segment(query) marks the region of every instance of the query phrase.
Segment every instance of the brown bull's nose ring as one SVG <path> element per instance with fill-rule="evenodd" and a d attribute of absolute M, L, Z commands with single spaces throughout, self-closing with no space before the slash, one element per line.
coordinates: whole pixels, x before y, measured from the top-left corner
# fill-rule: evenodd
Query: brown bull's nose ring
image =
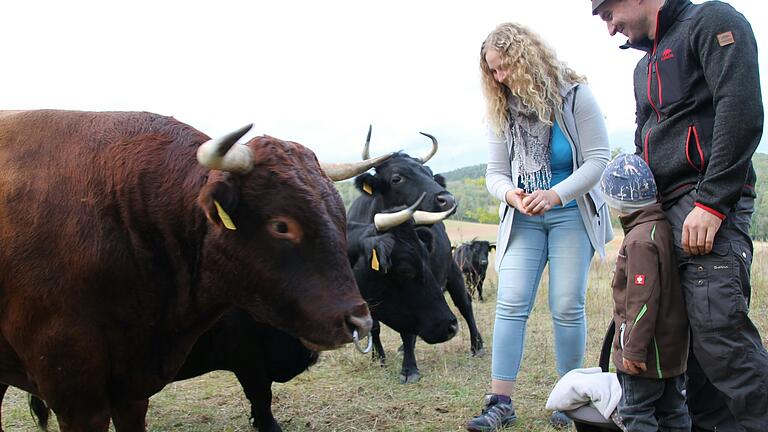
<path fill-rule="evenodd" d="M 355 347 L 359 352 L 363 354 L 367 354 L 371 350 L 372 346 L 372 339 L 370 335 L 366 336 L 368 340 L 367 347 L 364 349 L 360 348 L 359 343 L 359 339 L 358 332 L 356 329 L 352 331 L 353 343 Z"/>

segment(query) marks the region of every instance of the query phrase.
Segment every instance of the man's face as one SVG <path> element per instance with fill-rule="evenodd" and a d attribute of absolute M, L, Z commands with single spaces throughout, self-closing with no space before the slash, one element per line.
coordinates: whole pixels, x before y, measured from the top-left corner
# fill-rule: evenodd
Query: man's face
<path fill-rule="evenodd" d="M 619 32 L 624 35 L 633 43 L 637 43 L 648 37 L 652 38 L 649 19 L 645 15 L 637 0 L 608 0 L 598 7 L 596 11 L 597 15 L 606 23 L 609 34 L 612 36 Z"/>

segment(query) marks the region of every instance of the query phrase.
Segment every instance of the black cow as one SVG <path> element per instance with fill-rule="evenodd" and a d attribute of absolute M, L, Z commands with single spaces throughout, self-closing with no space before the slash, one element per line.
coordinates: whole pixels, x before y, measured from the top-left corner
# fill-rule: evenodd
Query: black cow
<path fill-rule="evenodd" d="M 455 199 L 445 188 L 445 181 L 442 176 L 433 174 L 425 164 L 437 150 L 437 140 L 429 134 L 423 134 L 432 140 L 433 146 L 431 152 L 423 158 L 413 158 L 402 152 L 397 153 L 375 168 L 375 174 L 367 173 L 356 177 L 355 182 L 357 188 L 364 193 L 353 202 L 348 212 L 348 220 L 352 222 L 371 223 L 375 214 L 394 207 L 407 205 L 414 202 L 423 194 L 426 194 L 419 207 L 420 211 L 438 212 L 453 211 L 455 207 Z M 470 334 L 472 355 L 484 354 L 482 338 L 475 323 L 470 297 L 467 292 L 461 272 L 451 257 L 451 245 L 443 222 L 437 222 L 430 227 L 434 243 L 434 251 L 430 255 L 430 265 L 434 276 L 438 284 L 449 292 L 452 300 L 467 323 Z M 415 335 L 401 334 L 404 344 L 404 354 L 401 380 L 409 383 L 418 381 L 420 377 L 414 353 Z M 363 155 L 364 159 L 369 159 L 368 148 L 370 140 L 370 128 Z M 383 361 L 383 351 L 380 356 Z"/>
<path fill-rule="evenodd" d="M 443 342 L 453 337 L 458 331 L 457 321 L 447 304 L 442 289 L 431 270 L 430 257 L 435 251 L 435 239 L 430 228 L 413 225 L 421 223 L 435 223 L 435 220 L 423 221 L 424 212 L 415 216 L 415 222 L 410 220 L 418 203 L 400 212 L 374 215 L 374 223 L 348 222 L 348 249 L 350 261 L 361 293 L 368 303 L 374 322 L 371 333 L 373 340 L 373 357 L 383 362 L 385 357 L 379 334 L 381 321 L 402 334 L 418 335 L 427 343 Z M 409 376 L 405 373 L 400 377 L 403 382 L 407 381 Z M 443 213 L 431 217 L 444 218 L 449 214 Z"/>
<path fill-rule="evenodd" d="M 179 381 L 199 376 L 215 370 L 227 370 L 235 374 L 251 404 L 251 424 L 257 430 L 263 432 L 280 432 L 281 428 L 273 416 L 271 409 L 272 394 L 271 387 L 273 382 L 287 382 L 315 363 L 318 358 L 318 353 L 307 348 L 297 339 L 269 325 L 257 322 L 243 309 L 231 309 L 205 333 L 198 339 L 174 380 Z M 35 396 L 30 397 L 30 410 L 36 415 L 38 424 L 42 430 L 46 430 L 48 411 L 44 403 Z M 7 386 L 0 383 L 0 402 Z"/>
<path fill-rule="evenodd" d="M 453 259 L 459 267 L 464 275 L 469 294 L 472 298 L 477 290 L 479 300 L 484 301 L 483 296 L 482 289 L 486 274 L 488 263 L 488 256 L 490 251 L 495 249 L 495 243 L 491 243 L 487 241 L 474 240 L 460 245 L 453 251 Z"/>

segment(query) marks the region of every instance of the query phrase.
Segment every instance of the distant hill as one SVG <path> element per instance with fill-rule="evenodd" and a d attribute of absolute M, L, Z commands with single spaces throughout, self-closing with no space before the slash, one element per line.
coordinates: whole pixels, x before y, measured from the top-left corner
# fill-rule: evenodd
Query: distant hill
<path fill-rule="evenodd" d="M 479 164 L 456 169 L 445 173 L 440 173 L 445 177 L 447 181 L 459 181 L 463 180 L 467 178 L 474 179 L 484 177 L 486 169 L 486 164 Z"/>

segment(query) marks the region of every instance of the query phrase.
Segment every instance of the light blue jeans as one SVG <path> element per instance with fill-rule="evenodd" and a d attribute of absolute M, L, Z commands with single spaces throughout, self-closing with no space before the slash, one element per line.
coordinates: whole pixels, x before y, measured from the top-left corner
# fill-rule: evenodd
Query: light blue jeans
<path fill-rule="evenodd" d="M 549 262 L 549 308 L 553 319 L 555 352 L 557 371 L 560 376 L 573 369 L 582 367 L 586 343 L 586 326 L 585 305 L 588 271 L 594 251 L 577 207 L 553 208 L 542 215 L 527 216 L 515 211 L 509 245 L 502 258 L 500 268 L 492 353 L 492 379 L 507 381 L 516 380 L 522 358 L 527 320 L 535 302 L 536 294 L 545 265 Z"/>

